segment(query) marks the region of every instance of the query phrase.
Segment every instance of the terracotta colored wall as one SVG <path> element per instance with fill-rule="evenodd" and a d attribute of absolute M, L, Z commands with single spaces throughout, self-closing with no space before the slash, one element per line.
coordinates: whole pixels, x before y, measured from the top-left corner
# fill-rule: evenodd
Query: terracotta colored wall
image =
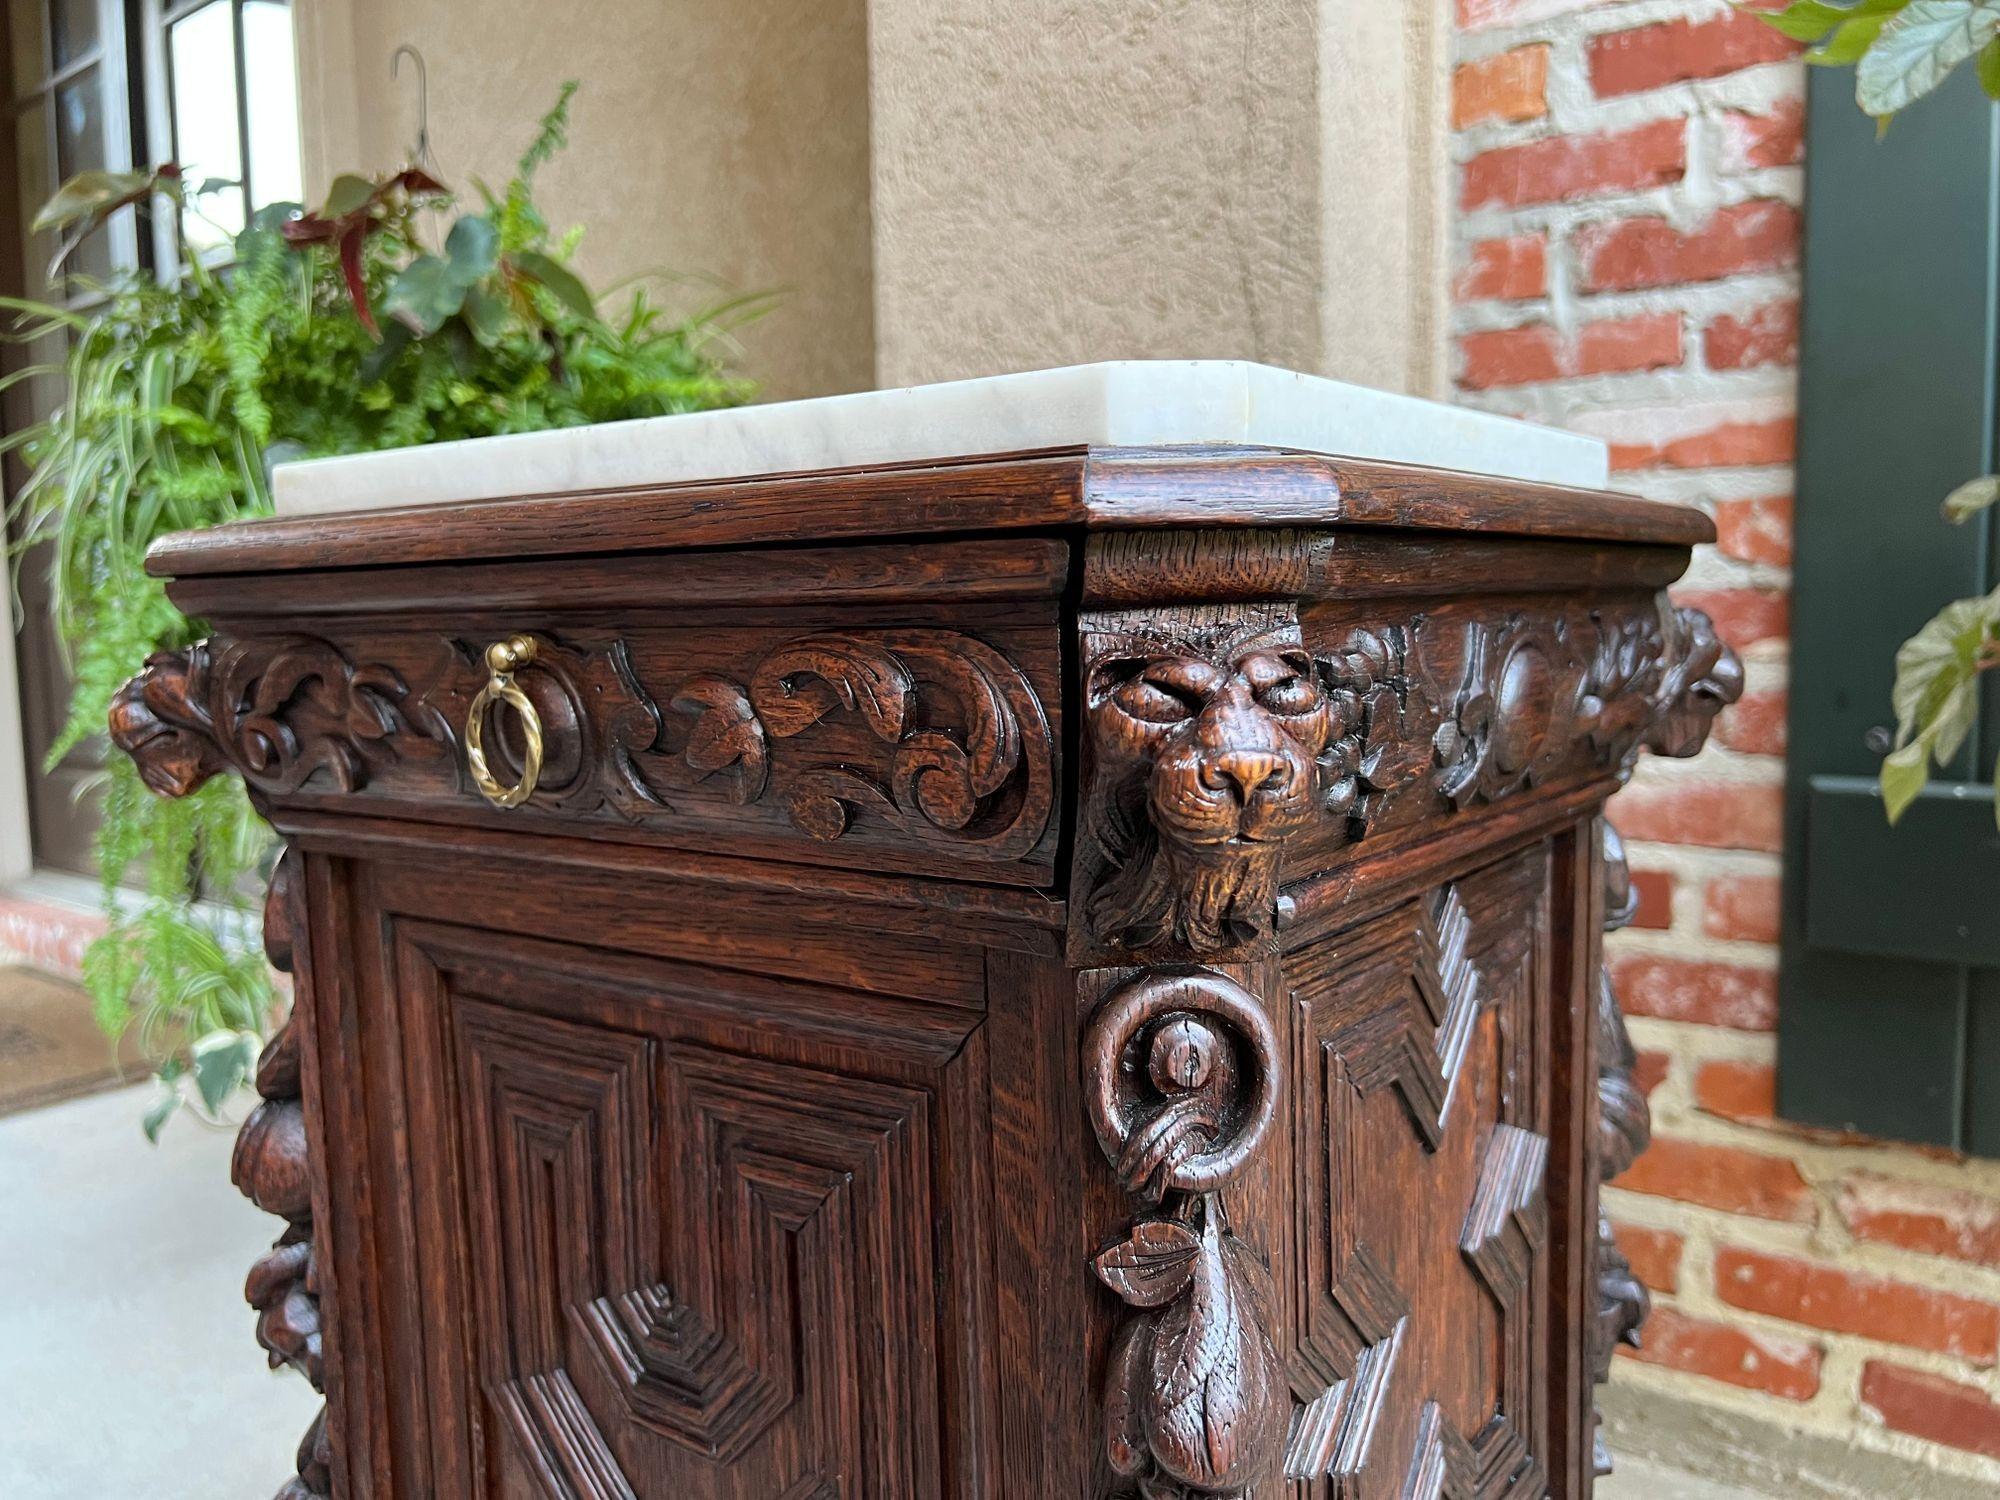
<path fill-rule="evenodd" d="M 1713 1412 L 1715 1433 L 1735 1422 L 1765 1422 L 1905 1458 L 1961 1481 L 2000 1478 L 2000 1167 L 1884 1145 L 1826 1140 L 1773 1124 L 1775 981 L 1798 309 L 1803 67 L 1789 42 L 1718 0 L 1461 0 L 1453 115 L 1458 205 L 1454 368 L 1460 400 L 1610 439 L 1620 488 L 1709 510 L 1721 542 L 1702 550 L 1679 597 L 1708 609 L 1748 666 L 1749 693 L 1719 724 L 1714 747 L 1694 763 L 1649 761 L 1612 810 L 1629 841 L 1645 902 L 1638 927 L 1614 940 L 1614 966 L 1655 1108 L 1658 1145 L 1610 1195 L 1623 1240 L 1661 1304 L 1643 1355 L 1622 1361 L 1621 1383 Z"/>
<path fill-rule="evenodd" d="M 564 79 L 581 79 L 570 149 L 545 171 L 544 205 L 553 224 L 588 223 L 578 265 L 598 289 L 656 269 L 706 275 L 737 289 L 787 288 L 786 305 L 744 335 L 744 368 L 761 376 L 772 398 L 867 388 L 874 376 L 870 227 L 866 0 L 734 0 L 726 5 L 670 0 L 640 4 L 577 0 L 298 0 L 301 94 L 309 190 L 340 170 L 400 165 L 415 134 L 415 83 L 390 76 L 390 55 L 401 42 L 416 45 L 429 62 L 431 133 L 442 170 L 456 184 L 478 175 L 501 182 Z M 691 308 L 716 295 L 713 286 L 679 290 L 677 304 Z"/>

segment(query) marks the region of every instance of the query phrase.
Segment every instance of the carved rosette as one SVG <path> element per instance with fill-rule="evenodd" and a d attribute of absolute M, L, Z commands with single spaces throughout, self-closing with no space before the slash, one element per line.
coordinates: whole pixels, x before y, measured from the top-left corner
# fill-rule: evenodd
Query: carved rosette
<path fill-rule="evenodd" d="M 1699 753 L 1719 712 L 1743 694 L 1743 668 L 1703 612 L 1672 606 L 1661 613 L 1661 634 L 1650 642 L 1606 641 L 1600 660 L 1607 702 L 1639 705 L 1607 729 L 1607 741 L 1618 748 L 1622 774 L 1628 775 L 1641 748 L 1682 759 Z M 1598 1065 L 1598 1129 L 1594 1164 L 1599 1187 L 1623 1174 L 1651 1144 L 1649 1102 L 1636 1081 L 1637 1056 L 1607 966 L 1600 967 L 1595 1018 Z M 1621 1344 L 1637 1347 L 1650 1310 L 1650 1297 L 1615 1242 L 1609 1219 L 1600 1206 L 1596 1252 L 1597 1314 L 1591 1353 L 1596 1382 L 1608 1381 L 1615 1352 Z M 1632 922 L 1638 906 L 1621 837 L 1609 822 L 1600 820 L 1605 931 L 1615 932 Z M 1600 1433 L 1594 1441 L 1597 1472 L 1610 1473 L 1611 1461 Z"/>
<path fill-rule="evenodd" d="M 1265 1267 L 1229 1230 L 1223 1192 L 1245 1169 L 1274 1121 L 1280 1084 L 1280 1058 L 1271 1025 L 1254 997 L 1219 972 L 1189 969 L 1148 972 L 1114 990 L 1097 1011 L 1083 1042 L 1086 1099 L 1097 1138 L 1125 1190 L 1148 1210 L 1125 1237 L 1095 1258 L 1096 1275 L 1131 1309 L 1114 1342 L 1105 1401 L 1106 1445 L 1111 1468 L 1141 1500 L 1192 1500 L 1245 1496 L 1276 1461 L 1285 1433 L 1286 1380 L 1270 1335 L 1270 1295 Z"/>

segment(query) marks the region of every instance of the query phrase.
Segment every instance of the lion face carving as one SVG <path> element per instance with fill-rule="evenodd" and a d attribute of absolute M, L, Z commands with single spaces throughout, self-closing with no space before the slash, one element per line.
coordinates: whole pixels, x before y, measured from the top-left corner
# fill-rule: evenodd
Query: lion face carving
<path fill-rule="evenodd" d="M 1740 699 L 1745 686 L 1743 669 L 1734 652 L 1721 640 L 1708 616 L 1699 610 L 1681 605 L 1664 611 L 1669 664 L 1655 701 L 1655 718 L 1645 741 L 1646 748 L 1668 757 L 1687 758 L 1699 753 L 1719 712 Z"/>
<path fill-rule="evenodd" d="M 1323 810 L 1330 746 L 1344 735 L 1349 704 L 1330 693 L 1295 631 L 1280 628 L 1222 633 L 1209 641 L 1129 642 L 1095 656 L 1086 684 L 1087 712 L 1100 799 L 1098 836 L 1110 869 L 1087 903 L 1092 929 L 1099 940 L 1133 949 L 1173 943 L 1199 953 L 1239 945 L 1271 931 L 1281 847 Z"/>

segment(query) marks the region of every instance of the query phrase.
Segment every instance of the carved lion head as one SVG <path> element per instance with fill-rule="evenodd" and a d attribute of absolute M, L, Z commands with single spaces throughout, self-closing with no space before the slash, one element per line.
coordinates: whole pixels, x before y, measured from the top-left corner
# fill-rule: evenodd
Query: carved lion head
<path fill-rule="evenodd" d="M 1330 746 L 1345 734 L 1353 705 L 1330 694 L 1295 628 L 1248 628 L 1166 643 L 1126 640 L 1094 653 L 1085 687 L 1100 815 L 1097 831 L 1110 871 L 1088 902 L 1092 927 L 1101 940 L 1138 948 L 1170 941 L 1200 952 L 1241 944 L 1271 930 L 1281 846 L 1316 817 L 1326 799 Z"/>
<path fill-rule="evenodd" d="M 1698 754 L 1718 713 L 1741 697 L 1744 689 L 1743 667 L 1733 651 L 1720 639 L 1710 618 L 1700 610 L 1680 605 L 1664 612 L 1667 667 L 1656 701 L 1655 719 L 1645 741 L 1646 748 L 1664 756 L 1684 758 Z"/>

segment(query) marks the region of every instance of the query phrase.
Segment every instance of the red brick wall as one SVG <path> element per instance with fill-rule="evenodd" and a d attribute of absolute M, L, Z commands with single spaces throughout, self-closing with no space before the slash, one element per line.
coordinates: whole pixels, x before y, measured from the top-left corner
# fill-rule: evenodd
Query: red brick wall
<path fill-rule="evenodd" d="M 1454 321 L 1456 387 L 1465 403 L 1589 432 L 1610 441 L 1618 487 L 1708 510 L 1721 539 L 1698 555 L 1679 596 L 1708 610 L 1745 660 L 1749 690 L 1697 762 L 1648 762 L 1612 809 L 1631 846 L 1643 906 L 1637 924 L 1614 940 L 1612 960 L 1656 1114 L 1658 1144 L 1609 1195 L 1621 1239 L 1660 1307 L 1643 1353 L 1622 1363 L 1619 1379 L 2000 1482 L 2000 1168 L 1906 1148 L 1809 1136 L 1773 1122 L 1775 982 L 1799 285 L 1803 67 L 1792 44 L 1718 0 L 1457 0 L 1461 33 L 1453 112 L 1458 264 Z"/>

